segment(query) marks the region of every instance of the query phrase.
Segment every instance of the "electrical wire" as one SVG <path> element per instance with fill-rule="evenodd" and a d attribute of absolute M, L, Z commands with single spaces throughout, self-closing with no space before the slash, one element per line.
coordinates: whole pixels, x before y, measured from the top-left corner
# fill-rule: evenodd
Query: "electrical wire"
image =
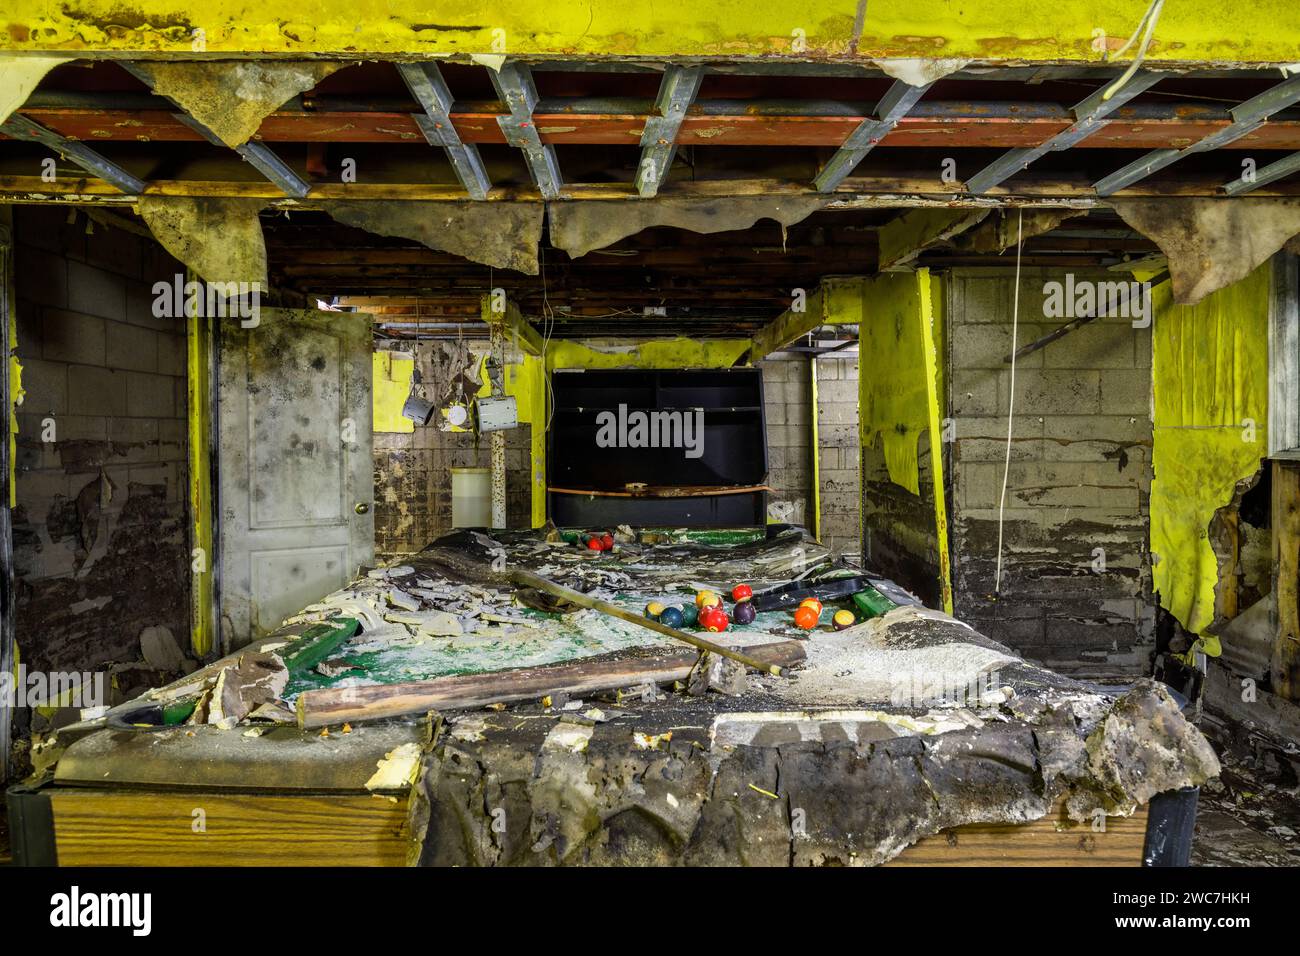
<path fill-rule="evenodd" d="M 549 302 L 545 257 L 545 247 L 539 244 L 538 250 L 539 262 L 539 270 L 542 286 L 543 336 L 541 362 L 543 374 L 547 390 L 547 403 L 545 431 L 549 433 L 553 421 L 555 402 L 551 375 L 547 365 L 547 356 L 556 321 L 555 314 Z"/>
<path fill-rule="evenodd" d="M 1023 245 L 1023 207 L 1018 212 L 1016 262 L 1013 299 L 1013 318 L 1010 369 L 1010 380 L 1004 472 L 999 505 L 998 522 L 998 533 L 994 593 L 999 595 L 1002 567 L 1005 501 L 1009 479 L 1009 472 L 1014 423 L 1016 357 L 1018 330 L 1018 313 L 1021 278 L 1021 256 Z"/>
<path fill-rule="evenodd" d="M 1109 101 L 1135 74 L 1144 60 L 1165 0 L 1153 0 L 1127 42 L 1116 52 L 1115 57 L 1121 56 L 1130 48 L 1145 25 L 1145 32 L 1140 46 L 1133 61 L 1124 73 L 1103 93 L 1102 100 Z"/>

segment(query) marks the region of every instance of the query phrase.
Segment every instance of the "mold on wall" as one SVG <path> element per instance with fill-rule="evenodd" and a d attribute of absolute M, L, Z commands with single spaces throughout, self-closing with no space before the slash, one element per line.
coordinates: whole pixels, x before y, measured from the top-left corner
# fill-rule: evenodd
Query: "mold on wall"
<path fill-rule="evenodd" d="M 163 627 L 180 647 L 188 647 L 190 550 L 187 535 L 186 345 L 184 319 L 155 316 L 151 288 L 155 281 L 169 281 L 184 269 L 144 236 L 53 207 L 20 207 L 15 211 L 18 354 L 23 364 L 26 395 L 18 410 L 16 505 L 13 530 L 17 588 L 17 639 L 22 661 L 30 668 L 78 672 L 112 668 L 121 689 L 135 686 L 130 670 L 141 671 L 141 635 L 149 628 L 151 650 Z"/>

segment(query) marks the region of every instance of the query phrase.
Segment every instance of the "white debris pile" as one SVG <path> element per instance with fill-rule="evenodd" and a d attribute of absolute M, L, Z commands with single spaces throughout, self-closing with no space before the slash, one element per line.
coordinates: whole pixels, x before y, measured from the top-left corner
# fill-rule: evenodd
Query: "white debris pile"
<path fill-rule="evenodd" d="M 422 640 L 428 638 L 483 634 L 502 636 L 503 630 L 533 629 L 538 626 L 521 613 L 512 594 L 432 576 L 404 565 L 374 570 L 285 621 L 286 625 L 317 622 L 339 617 L 352 617 L 360 622 L 362 632 L 373 638 Z"/>

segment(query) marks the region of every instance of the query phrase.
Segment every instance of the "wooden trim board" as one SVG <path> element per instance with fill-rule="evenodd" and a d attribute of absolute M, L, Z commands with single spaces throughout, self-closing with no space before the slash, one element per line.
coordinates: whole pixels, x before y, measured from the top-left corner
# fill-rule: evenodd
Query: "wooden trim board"
<path fill-rule="evenodd" d="M 58 864 L 62 866 L 404 866 L 407 861 L 407 799 L 367 794 L 234 794 L 215 792 L 102 791 L 55 788 L 48 791 L 53 813 Z M 203 830 L 196 832 L 201 810 Z"/>
<path fill-rule="evenodd" d="M 1130 817 L 1107 817 L 1105 832 L 1094 832 L 1089 824 L 1076 824 L 1058 830 L 1059 813 L 1050 813 L 1041 819 L 1022 824 L 972 824 L 954 828 L 919 841 L 886 865 L 891 866 L 997 866 L 1001 867 L 1094 866 L 1124 867 L 1141 866 L 1149 807 L 1143 805 Z"/>

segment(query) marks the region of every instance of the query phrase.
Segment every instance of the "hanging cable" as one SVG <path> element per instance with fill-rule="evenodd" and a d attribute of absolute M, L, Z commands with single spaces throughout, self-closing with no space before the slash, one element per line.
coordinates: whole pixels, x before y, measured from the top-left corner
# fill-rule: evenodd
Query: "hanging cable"
<path fill-rule="evenodd" d="M 1121 56 L 1132 46 L 1145 25 L 1145 32 L 1140 46 L 1133 61 L 1124 73 L 1103 93 L 1102 100 L 1109 101 L 1135 74 L 1144 60 L 1165 0 L 1153 0 L 1127 42 L 1115 53 L 1116 57 Z"/>
<path fill-rule="evenodd" d="M 1021 267 L 1021 259 L 1023 243 L 1023 207 L 1018 212 L 1016 258 L 1013 300 L 1013 319 L 1010 370 L 1010 380 L 1004 472 L 999 505 L 997 550 L 995 572 L 995 595 L 1000 594 L 1000 585 L 1002 569 L 1005 500 L 1009 479 L 1009 472 L 1014 423 L 1015 382 L 1018 327 L 1018 310 L 1020 293 Z"/>

